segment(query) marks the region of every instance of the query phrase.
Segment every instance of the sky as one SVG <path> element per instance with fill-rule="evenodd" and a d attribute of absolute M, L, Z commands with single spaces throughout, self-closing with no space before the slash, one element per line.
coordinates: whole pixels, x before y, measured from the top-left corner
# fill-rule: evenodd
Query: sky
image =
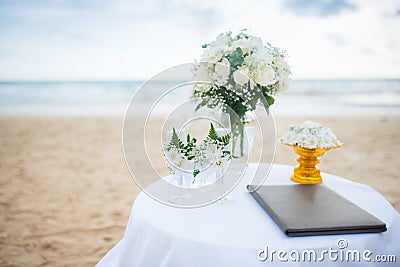
<path fill-rule="evenodd" d="M 400 78 L 400 1 L 386 0 L 235 0 L 226 1 L 206 0 L 129 0 L 0 0 L 0 80 L 136 80 L 149 79 L 161 71 L 180 64 L 189 63 L 199 58 L 202 52 L 201 44 L 210 42 L 220 33 L 230 31 L 237 32 L 244 29 L 272 44 L 286 50 L 294 79 L 353 79 Z"/>

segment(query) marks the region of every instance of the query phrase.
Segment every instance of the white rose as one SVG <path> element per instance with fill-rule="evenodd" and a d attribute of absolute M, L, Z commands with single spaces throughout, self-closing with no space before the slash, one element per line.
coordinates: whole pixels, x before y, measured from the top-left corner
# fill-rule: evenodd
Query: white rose
<path fill-rule="evenodd" d="M 224 49 L 228 48 L 229 45 L 231 41 L 231 36 L 230 36 L 227 34 L 220 34 L 210 45 L 210 47 L 215 48 L 219 48 Z"/>
<path fill-rule="evenodd" d="M 261 63 L 262 63 L 259 58 L 254 52 L 253 54 L 249 55 L 244 58 L 244 65 L 253 67 L 254 68 L 258 68 Z"/>
<path fill-rule="evenodd" d="M 263 44 L 262 39 L 260 37 L 252 36 L 251 35 L 250 40 L 255 48 L 259 49 L 264 47 Z"/>
<path fill-rule="evenodd" d="M 215 48 L 217 49 L 210 49 L 204 53 L 201 57 L 201 61 L 206 62 L 210 62 L 215 63 L 221 60 L 221 59 L 224 55 L 224 50 L 220 48 Z"/>
<path fill-rule="evenodd" d="M 275 83 L 275 72 L 273 68 L 271 66 L 267 65 L 258 69 L 255 79 L 256 82 L 261 85 L 265 86 L 273 83 L 274 81 Z"/>
<path fill-rule="evenodd" d="M 210 78 L 207 67 L 205 63 L 200 63 L 197 68 L 196 72 L 195 73 L 195 77 L 197 81 L 210 81 Z"/>
<path fill-rule="evenodd" d="M 253 42 L 250 39 L 242 38 L 238 40 L 237 40 L 232 43 L 232 49 L 235 50 L 236 50 L 237 47 L 240 47 L 243 53 L 243 54 L 247 54 L 255 47 Z"/>
<path fill-rule="evenodd" d="M 215 65 L 215 77 L 214 77 L 216 80 L 220 85 L 224 85 L 226 84 L 229 77 L 230 71 L 230 65 L 229 61 L 225 58 L 223 60 Z"/>
<path fill-rule="evenodd" d="M 208 91 L 211 87 L 211 81 L 212 81 L 208 71 L 207 63 L 201 62 L 203 63 L 200 63 L 196 66 L 194 67 L 196 68 L 194 74 L 194 81 L 196 82 L 193 86 L 195 90 L 199 91 L 204 92 Z"/>
<path fill-rule="evenodd" d="M 290 67 L 284 58 L 280 56 L 274 58 L 274 64 L 277 68 L 279 73 L 280 72 L 290 73 Z"/>
<path fill-rule="evenodd" d="M 278 89 L 281 91 L 287 90 L 290 85 L 290 77 L 291 73 L 290 68 L 286 61 L 281 57 L 279 57 L 274 60 L 274 61 L 278 76 L 279 84 L 280 88 Z"/>
<path fill-rule="evenodd" d="M 248 68 L 241 68 L 237 70 L 233 73 L 233 75 L 234 81 L 241 86 L 245 84 L 249 81 L 249 72 Z"/>
<path fill-rule="evenodd" d="M 259 59 L 260 60 L 266 63 L 272 63 L 272 62 L 274 58 L 268 49 L 264 47 L 258 47 L 256 53 L 256 54 Z"/>

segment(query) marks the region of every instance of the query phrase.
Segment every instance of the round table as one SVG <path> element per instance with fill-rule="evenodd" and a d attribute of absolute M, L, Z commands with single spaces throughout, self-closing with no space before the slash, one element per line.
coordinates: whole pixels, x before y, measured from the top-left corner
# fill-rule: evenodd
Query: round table
<path fill-rule="evenodd" d="M 278 266 L 282 265 L 299 266 L 319 265 L 324 266 L 377 266 L 377 260 L 388 262 L 378 265 L 398 266 L 400 259 L 400 215 L 383 196 L 368 186 L 322 172 L 323 184 L 349 199 L 387 224 L 388 231 L 382 233 L 297 237 L 287 237 L 262 208 L 256 202 L 245 188 L 254 173 L 257 165 L 251 162 L 240 184 L 231 192 L 232 199 L 218 202 L 201 208 L 185 209 L 171 207 L 161 204 L 142 192 L 136 198 L 123 239 L 114 246 L 96 266 L 103 267 L 119 266 L 123 267 L 148 266 L 176 267 L 185 266 L 195 267 L 224 266 Z M 264 184 L 292 184 L 289 178 L 293 170 L 292 166 L 274 164 L 268 177 Z M 348 256 L 341 258 L 338 242 L 341 238 L 347 243 L 346 251 L 359 251 L 361 258 L 359 263 L 356 257 Z M 339 250 L 330 259 L 327 253 L 322 261 L 318 261 L 323 250 Z M 317 262 L 310 262 L 307 253 L 311 250 L 316 251 Z M 300 256 L 299 261 L 293 261 L 288 254 L 297 251 Z M 265 250 L 277 252 L 262 262 Z M 278 258 L 279 251 L 287 252 L 285 257 Z M 296 254 L 292 254 L 294 260 L 296 260 Z"/>

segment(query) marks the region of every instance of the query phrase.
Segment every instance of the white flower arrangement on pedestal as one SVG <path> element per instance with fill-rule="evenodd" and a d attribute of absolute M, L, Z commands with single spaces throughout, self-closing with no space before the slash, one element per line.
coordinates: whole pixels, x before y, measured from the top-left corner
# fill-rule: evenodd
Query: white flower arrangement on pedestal
<path fill-rule="evenodd" d="M 203 142 L 197 145 L 197 139 L 192 137 L 188 134 L 185 142 L 180 139 L 174 128 L 171 139 L 168 143 L 163 145 L 162 149 L 164 153 L 165 164 L 168 168 L 171 174 L 173 174 L 177 171 L 192 172 L 194 178 L 203 170 L 212 167 L 220 168 L 225 170 L 231 158 L 231 151 L 227 148 L 231 140 L 230 134 L 219 136 L 216 131 L 212 122 L 210 128 L 208 135 Z"/>
<path fill-rule="evenodd" d="M 317 123 L 311 121 L 307 121 L 299 125 L 290 126 L 288 132 L 284 134 L 281 140 L 282 144 L 297 146 L 310 149 L 321 148 L 333 148 L 343 145 L 337 138 L 334 132 L 329 128 L 323 126 Z"/>

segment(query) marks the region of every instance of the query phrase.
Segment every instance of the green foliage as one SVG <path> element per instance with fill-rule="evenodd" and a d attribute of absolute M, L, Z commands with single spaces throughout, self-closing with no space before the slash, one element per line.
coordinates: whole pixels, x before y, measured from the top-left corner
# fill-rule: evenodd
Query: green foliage
<path fill-rule="evenodd" d="M 199 155 L 198 149 L 204 149 L 203 146 L 197 147 L 196 142 L 197 144 L 197 139 L 190 136 L 190 134 L 187 134 L 186 139 L 186 144 L 180 139 L 174 127 L 168 150 L 172 148 L 176 148 L 186 160 L 193 160 L 196 164 L 197 156 L 201 155 L 201 151 Z M 205 142 L 206 145 L 215 144 L 222 154 L 222 157 L 229 157 L 231 160 L 231 152 L 223 149 L 229 144 L 231 139 L 231 135 L 227 134 L 222 136 L 219 136 L 213 124 L 211 123 L 209 132 Z M 201 171 L 196 167 L 193 171 L 193 177 L 196 177 Z"/>
<path fill-rule="evenodd" d="M 193 149 L 196 145 L 197 139 L 195 138 L 191 138 L 190 134 L 187 135 L 186 142 L 186 146 L 183 142 L 179 137 L 176 132 L 175 128 L 173 128 L 173 133 L 171 138 L 170 145 L 176 148 L 187 157 L 188 157 L 188 160 L 190 160 L 194 159 L 194 156 L 191 155 L 191 153 Z"/>
<path fill-rule="evenodd" d="M 218 144 L 218 145 L 223 147 L 227 146 L 230 142 L 231 136 L 230 134 L 222 135 L 224 136 L 219 136 L 215 129 L 214 125 L 211 122 L 210 124 L 210 129 L 207 137 L 208 139 L 213 141 Z"/>
<path fill-rule="evenodd" d="M 241 48 L 239 47 L 237 47 L 235 51 L 232 52 L 228 59 L 228 60 L 233 68 L 237 69 L 240 65 L 241 66 L 244 61 L 243 52 Z"/>
<path fill-rule="evenodd" d="M 176 132 L 175 128 L 173 128 L 173 132 L 170 145 L 173 146 L 179 149 L 184 149 L 185 146 L 178 136 Z"/>
<path fill-rule="evenodd" d="M 193 177 L 196 177 L 200 172 L 200 170 L 196 169 L 193 171 Z M 196 180 L 193 180 L 193 184 L 195 181 Z"/>
<path fill-rule="evenodd" d="M 196 157 L 191 153 L 196 146 L 197 140 L 196 138 L 192 138 L 189 133 L 188 135 L 187 133 L 186 141 L 186 145 L 185 145 L 176 132 L 175 128 L 173 128 L 172 139 L 171 137 L 170 145 L 176 148 L 187 157 L 188 160 L 192 160 Z M 210 129 L 208 134 L 207 139 L 214 142 L 219 146 L 226 147 L 224 146 L 230 145 L 229 144 L 231 140 L 231 136 L 232 135 L 228 134 L 221 136 L 219 136 L 213 124 L 214 123 L 210 123 Z"/>
<path fill-rule="evenodd" d="M 219 139 L 218 139 L 220 143 L 224 146 L 227 146 L 230 142 L 231 136 L 230 134 L 226 134 L 226 135 L 219 137 Z"/>
<path fill-rule="evenodd" d="M 269 112 L 269 107 L 274 104 L 275 100 L 273 97 L 264 92 L 263 91 L 263 95 L 265 99 L 266 100 L 260 102 L 264 105 L 265 110 L 266 110 L 268 114 Z"/>
<path fill-rule="evenodd" d="M 269 106 L 273 105 L 275 101 L 275 99 L 273 97 L 266 94 L 264 95 L 266 99 Z"/>
<path fill-rule="evenodd" d="M 205 106 L 208 104 L 208 99 L 205 98 L 196 106 L 195 111 L 196 111 Z"/>
<path fill-rule="evenodd" d="M 210 124 L 210 129 L 208 134 L 208 138 L 212 140 L 217 141 L 219 137 L 215 129 L 213 124 L 211 122 Z"/>

